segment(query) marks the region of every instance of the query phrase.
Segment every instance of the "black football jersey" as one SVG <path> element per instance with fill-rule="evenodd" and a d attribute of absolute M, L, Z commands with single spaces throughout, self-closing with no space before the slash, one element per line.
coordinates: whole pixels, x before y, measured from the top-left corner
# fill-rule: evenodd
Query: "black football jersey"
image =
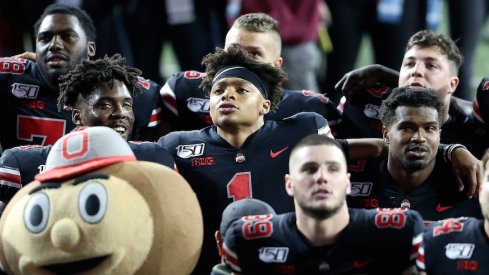
<path fill-rule="evenodd" d="M 218 256 L 214 239 L 214 232 L 219 228 L 220 216 L 226 206 L 233 201 L 245 198 L 255 198 L 267 202 L 278 213 L 293 211 L 293 201 L 287 194 L 284 187 L 284 176 L 288 171 L 288 159 L 293 146 L 301 139 L 307 135 L 316 133 L 325 134 L 330 132 L 327 122 L 322 116 L 314 113 L 300 113 L 292 117 L 278 121 L 266 121 L 263 127 L 250 136 L 242 147 L 238 149 L 232 146 L 217 134 L 216 126 L 210 126 L 200 130 L 176 132 L 172 132 L 161 138 L 158 143 L 173 154 L 178 171 L 189 183 L 195 192 L 201 205 L 204 219 L 204 243 L 201 256 L 200 271 L 209 273 L 218 260 Z"/>
<path fill-rule="evenodd" d="M 52 145 L 44 146 L 34 145 L 32 146 L 21 146 L 8 149 L 4 151 L 0 159 L 0 201 L 4 202 L 8 202 L 18 190 L 27 184 L 33 181 L 36 174 L 43 172 L 48 154 L 51 149 Z M 130 141 L 129 144 L 137 159 L 143 161 L 155 162 L 169 167 L 175 169 L 175 164 L 170 153 L 159 145 L 151 142 L 134 142 Z"/>
<path fill-rule="evenodd" d="M 0 127 L 0 141 L 3 149 L 25 145 L 48 145 L 53 144 L 62 136 L 72 130 L 75 126 L 72 120 L 70 111 L 58 111 L 56 107 L 59 90 L 48 87 L 35 62 L 23 59 L 0 58 L 0 114 L 2 118 L 2 127 Z M 153 127 L 158 125 L 162 102 L 159 93 L 159 87 L 153 82 L 140 78 L 140 83 L 144 88 L 142 93 L 134 99 L 134 105 L 135 121 L 133 135 L 137 134 L 142 127 Z"/>
<path fill-rule="evenodd" d="M 397 208 L 412 209 L 418 211 L 427 223 L 451 217 L 468 216 L 481 217 L 481 213 L 478 200 L 477 198 L 468 199 L 465 193 L 457 191 L 455 182 L 451 166 L 441 161 L 437 160 L 434 170 L 428 179 L 409 193 L 405 193 L 397 187 L 394 180 L 387 169 L 387 160 L 369 160 L 356 162 L 356 165 L 349 165 L 348 169 L 351 174 L 351 193 L 347 199 L 349 207 L 362 208 Z"/>
<path fill-rule="evenodd" d="M 421 241 L 421 234 L 424 228 L 421 216 L 415 211 L 371 209 L 349 209 L 350 221 L 346 228 L 342 231 L 334 244 L 325 246 L 312 246 L 301 232 L 297 229 L 295 213 L 290 213 L 278 215 L 268 215 L 246 216 L 232 223 L 226 234 L 224 241 L 224 262 L 235 271 L 247 274 L 399 274 L 404 270 L 414 264 L 417 249 Z"/>
<path fill-rule="evenodd" d="M 456 141 L 465 145 L 469 151 L 473 153 L 476 158 L 481 158 L 486 150 L 489 146 L 489 134 L 487 125 L 489 118 L 489 78 L 483 78 L 480 83 L 477 90 L 476 96 L 473 102 L 473 108 L 471 114 L 467 117 L 463 123 L 463 129 L 464 135 L 459 135 L 459 140 Z"/>
<path fill-rule="evenodd" d="M 338 107 L 342 114 L 341 122 L 337 128 L 337 138 L 364 138 L 368 137 L 377 138 L 382 138 L 382 123 L 379 118 L 382 101 L 388 97 L 392 91 L 391 88 L 383 85 L 377 84 L 365 90 L 358 91 L 350 101 L 346 101 L 343 97 Z M 449 116 L 448 120 L 442 125 L 441 138 L 441 143 L 448 144 L 460 143 L 465 145 L 474 155 L 480 155 L 480 150 L 475 147 L 482 147 L 477 145 L 472 145 L 473 141 L 477 144 L 487 144 L 487 139 L 481 139 L 473 138 L 481 135 L 477 133 L 478 129 L 477 126 L 470 126 L 465 117 L 459 117 Z"/>
<path fill-rule="evenodd" d="M 198 87 L 205 77 L 205 73 L 194 71 L 178 72 L 168 79 L 166 84 L 162 88 L 160 92 L 163 99 L 163 105 L 162 118 L 170 123 L 172 130 L 196 130 L 212 125 L 212 120 L 209 114 L 209 98 L 206 92 Z M 279 120 L 296 114 L 300 112 L 315 112 L 326 118 L 334 135 L 337 127 L 336 126 L 340 121 L 340 115 L 336 107 L 328 98 L 321 94 L 305 90 L 284 90 L 282 98 L 277 110 L 266 115 L 265 120 Z"/>
<path fill-rule="evenodd" d="M 425 271 L 429 274 L 489 274 L 489 263 L 487 260 L 489 253 L 489 240 L 484 228 L 484 221 L 473 218 L 461 217 L 463 218 L 441 220 L 432 225 L 423 235 L 423 239 L 422 244 L 419 250 L 416 262 L 417 268 L 421 271 Z"/>
<path fill-rule="evenodd" d="M 72 130 L 75 126 L 71 118 L 71 112 L 67 111 L 62 111 L 58 112 L 57 105 L 58 90 L 50 88 L 46 83 L 37 67 L 36 63 L 23 59 L 17 59 L 1 58 L 0 63 L 0 111 L 2 118 L 2 127 L 0 127 L 0 139 L 3 149 L 9 148 L 22 145 L 47 145 L 52 144 L 62 136 Z"/>

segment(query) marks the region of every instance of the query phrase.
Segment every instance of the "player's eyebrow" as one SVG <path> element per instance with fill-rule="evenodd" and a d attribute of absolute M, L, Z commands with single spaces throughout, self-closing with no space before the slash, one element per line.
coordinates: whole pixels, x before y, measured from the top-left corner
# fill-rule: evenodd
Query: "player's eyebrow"
<path fill-rule="evenodd" d="M 73 183 L 73 185 L 75 185 L 79 184 L 88 180 L 95 179 L 108 179 L 109 177 L 109 175 L 100 173 L 96 173 L 94 174 L 84 175 L 75 179 Z"/>
<path fill-rule="evenodd" d="M 32 189 L 29 193 L 29 195 L 31 195 L 42 190 L 47 189 L 53 189 L 58 188 L 61 186 L 61 182 L 45 182 L 47 183 L 42 183 L 38 186 Z"/>

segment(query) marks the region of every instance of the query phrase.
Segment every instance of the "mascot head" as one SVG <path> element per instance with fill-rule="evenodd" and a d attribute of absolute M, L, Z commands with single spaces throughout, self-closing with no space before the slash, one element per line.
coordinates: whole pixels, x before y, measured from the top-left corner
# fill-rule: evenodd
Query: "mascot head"
<path fill-rule="evenodd" d="M 137 161 L 128 144 L 112 129 L 105 127 L 91 127 L 66 135 L 55 143 L 47 159 L 45 172 L 36 176 L 36 180 L 20 190 L 8 204 L 0 220 L 0 261 L 5 271 L 10 274 L 171 274 L 187 274 L 191 272 L 200 254 L 203 233 L 201 212 L 196 196 L 185 180 L 176 172 L 159 164 Z"/>

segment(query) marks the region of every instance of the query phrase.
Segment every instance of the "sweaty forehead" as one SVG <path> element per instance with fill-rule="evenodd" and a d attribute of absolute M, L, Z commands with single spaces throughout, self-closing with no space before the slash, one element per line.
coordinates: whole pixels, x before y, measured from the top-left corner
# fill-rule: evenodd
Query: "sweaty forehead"
<path fill-rule="evenodd" d="M 69 14 L 52 14 L 45 17 L 42 22 L 39 28 L 39 33 L 46 32 L 55 32 L 68 31 L 70 30 L 75 31 L 78 33 L 82 33 L 84 32 L 77 17 L 73 15 Z"/>

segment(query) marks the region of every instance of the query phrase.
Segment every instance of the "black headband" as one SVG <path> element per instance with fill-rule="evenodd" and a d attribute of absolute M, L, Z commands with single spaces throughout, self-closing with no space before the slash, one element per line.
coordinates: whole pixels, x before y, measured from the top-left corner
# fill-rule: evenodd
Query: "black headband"
<path fill-rule="evenodd" d="M 213 85 L 218 81 L 224 78 L 235 77 L 240 78 L 249 82 L 255 86 L 258 89 L 265 99 L 268 99 L 268 90 L 269 88 L 268 83 L 264 82 L 258 75 L 244 67 L 238 66 L 227 66 L 221 68 L 216 74 L 213 80 L 212 85 Z"/>

